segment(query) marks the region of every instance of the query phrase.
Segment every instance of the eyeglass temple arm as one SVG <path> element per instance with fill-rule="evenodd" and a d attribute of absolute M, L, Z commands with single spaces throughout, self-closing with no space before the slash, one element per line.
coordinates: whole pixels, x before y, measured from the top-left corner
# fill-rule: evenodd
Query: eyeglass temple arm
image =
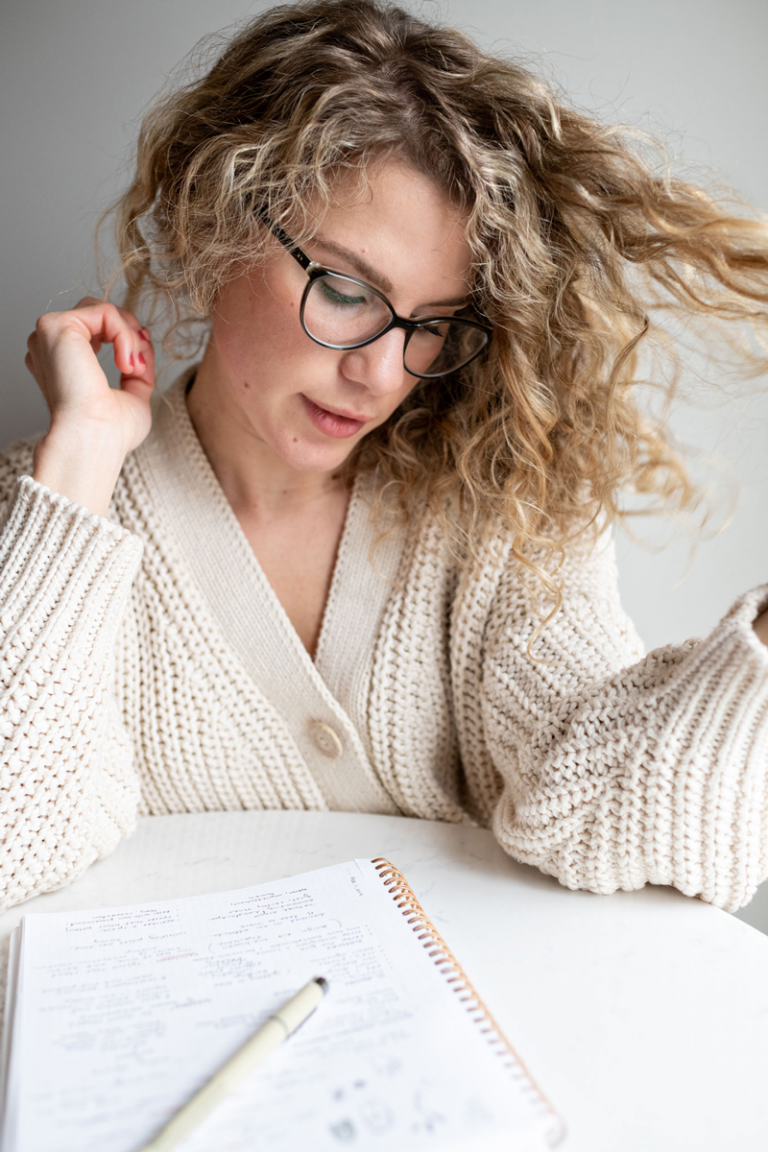
<path fill-rule="evenodd" d="M 263 207 L 259 207 L 254 210 L 270 231 L 286 248 L 289 252 L 305 271 L 307 270 L 312 263 L 310 259 L 295 243 L 281 227 L 273 222 L 266 211 Z"/>

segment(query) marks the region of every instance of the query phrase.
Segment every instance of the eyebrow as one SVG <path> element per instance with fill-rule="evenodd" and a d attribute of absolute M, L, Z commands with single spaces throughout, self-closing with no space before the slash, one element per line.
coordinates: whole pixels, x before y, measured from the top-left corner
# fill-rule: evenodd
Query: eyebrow
<path fill-rule="evenodd" d="M 392 283 L 386 277 L 371 266 L 368 262 L 351 250 L 330 240 L 317 236 L 312 239 L 314 244 L 339 257 L 344 260 L 356 270 L 362 278 L 366 280 L 386 294 L 391 294 L 394 290 Z M 438 308 L 458 307 L 467 302 L 467 293 L 457 298 L 439 301 L 432 301 L 428 302 L 431 307 Z"/>

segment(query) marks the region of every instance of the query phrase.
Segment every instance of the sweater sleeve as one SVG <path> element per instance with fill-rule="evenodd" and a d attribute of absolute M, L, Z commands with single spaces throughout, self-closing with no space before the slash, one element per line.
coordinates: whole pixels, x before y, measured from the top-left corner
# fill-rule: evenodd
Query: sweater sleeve
<path fill-rule="evenodd" d="M 131 749 L 110 690 L 115 639 L 143 549 L 139 538 L 57 495 L 25 476 L 13 485 L 0 532 L 0 864 L 0 908 L 69 883 L 96 859 L 110 852 L 135 824 L 138 790 Z"/>
<path fill-rule="evenodd" d="M 533 660 L 527 649 L 535 627 L 512 572 L 504 573 L 489 623 L 483 679 L 483 721 L 489 750 L 504 787 L 494 814 L 494 830 L 501 845 L 515 858 L 539 867 L 569 887 L 603 893 L 655 884 L 670 885 L 731 911 L 746 903 L 768 871 L 768 649 L 754 635 L 751 624 L 768 601 L 768 586 L 744 595 L 707 638 L 659 649 L 642 658 L 640 642 L 619 603 L 613 548 L 602 543 L 591 555 L 572 558 L 565 567 L 562 608 L 533 646 Z"/>

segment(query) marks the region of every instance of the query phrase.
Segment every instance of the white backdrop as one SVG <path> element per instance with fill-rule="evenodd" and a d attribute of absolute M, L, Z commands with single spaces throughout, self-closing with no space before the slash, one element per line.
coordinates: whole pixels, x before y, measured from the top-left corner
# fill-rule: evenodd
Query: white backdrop
<path fill-rule="evenodd" d="M 93 227 L 99 212 L 125 183 L 127 155 L 144 108 L 197 39 L 268 6 L 237 0 L 5 0 L 0 9 L 0 194 L 0 445 L 45 428 L 45 407 L 23 365 L 26 338 L 40 312 L 67 307 L 96 284 L 91 256 Z M 486 47 L 521 54 L 566 89 L 577 102 L 609 119 L 622 119 L 662 134 L 683 166 L 708 165 L 763 210 L 768 210 L 768 68 L 768 3 L 758 0 L 598 0 L 445 0 L 419 6 L 464 28 Z M 720 475 L 738 486 L 738 503 L 729 527 L 717 537 L 702 540 L 691 562 L 688 541 L 680 536 L 661 555 L 641 549 L 624 536 L 619 541 L 622 595 L 649 648 L 708 631 L 740 591 L 768 579 L 766 431 L 768 427 L 768 401 L 763 383 L 712 409 L 713 389 L 699 389 L 697 405 L 679 410 L 675 424 L 681 435 L 721 461 Z M 670 533 L 652 522 L 639 529 L 654 542 Z M 768 929 L 768 891 L 746 916 L 759 917 L 761 901 Z"/>

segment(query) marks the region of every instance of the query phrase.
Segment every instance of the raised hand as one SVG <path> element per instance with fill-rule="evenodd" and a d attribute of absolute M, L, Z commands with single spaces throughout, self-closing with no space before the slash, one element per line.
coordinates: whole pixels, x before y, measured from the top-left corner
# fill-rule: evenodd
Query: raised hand
<path fill-rule="evenodd" d="M 105 514 L 125 456 L 142 442 L 151 428 L 150 398 L 154 382 L 154 355 L 149 334 L 131 312 L 87 296 L 72 310 L 42 315 L 29 339 L 25 363 L 40 387 L 51 414 L 50 430 L 35 448 L 34 479 L 96 513 Z M 113 344 L 115 362 L 121 374 L 119 389 L 111 389 L 96 356 L 104 343 Z"/>

